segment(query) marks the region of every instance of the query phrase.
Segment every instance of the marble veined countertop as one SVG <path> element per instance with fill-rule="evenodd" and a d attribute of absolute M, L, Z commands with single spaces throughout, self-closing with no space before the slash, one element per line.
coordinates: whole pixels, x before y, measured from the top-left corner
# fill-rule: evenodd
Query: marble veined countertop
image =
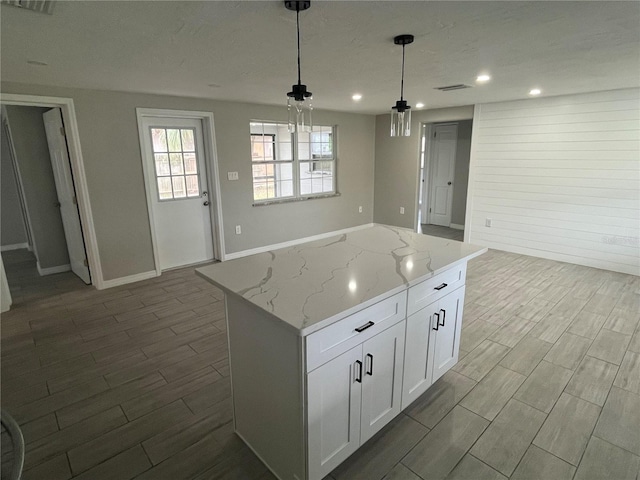
<path fill-rule="evenodd" d="M 239 296 L 263 310 L 276 320 L 280 320 L 303 336 L 313 332 L 422 281 L 455 265 L 486 252 L 486 248 L 447 239 L 419 234 L 407 229 L 378 224 L 337 236 L 202 267 L 195 270 L 198 274 L 227 293 Z"/>

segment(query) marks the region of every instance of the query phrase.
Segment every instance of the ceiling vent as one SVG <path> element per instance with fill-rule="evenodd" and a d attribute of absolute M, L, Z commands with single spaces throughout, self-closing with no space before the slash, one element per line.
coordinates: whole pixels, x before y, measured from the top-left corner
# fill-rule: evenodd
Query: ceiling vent
<path fill-rule="evenodd" d="M 52 14 L 53 10 L 56 0 L 0 0 L 0 3 L 17 7 L 26 10 L 42 13 L 48 14 Z"/>
<path fill-rule="evenodd" d="M 471 88 L 471 86 L 470 85 L 462 84 L 454 84 L 456 85 L 452 85 L 440 87 L 437 87 L 434 89 L 446 92 L 447 91 L 459 90 L 462 89 Z"/>

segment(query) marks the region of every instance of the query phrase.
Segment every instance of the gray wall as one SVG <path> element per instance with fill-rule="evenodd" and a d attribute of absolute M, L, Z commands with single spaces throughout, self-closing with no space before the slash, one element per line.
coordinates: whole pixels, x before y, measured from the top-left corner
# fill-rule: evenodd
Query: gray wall
<path fill-rule="evenodd" d="M 457 107 L 417 111 L 413 112 L 411 136 L 390 138 L 390 118 L 388 114 L 376 116 L 374 211 L 374 222 L 388 224 L 402 227 L 413 228 L 417 217 L 417 212 L 420 142 L 420 126 L 424 123 L 431 123 L 469 119 L 473 117 L 473 106 Z M 401 216 L 400 211 L 401 206 L 405 208 L 405 214 Z"/>
<path fill-rule="evenodd" d="M 369 223 L 373 220 L 374 137 L 375 118 L 371 116 L 332 112 L 314 111 L 314 123 L 338 126 L 338 197 L 257 207 L 253 207 L 249 133 L 250 119 L 286 121 L 286 107 L 249 104 L 202 99 L 3 83 L 2 92 L 69 97 L 74 100 L 101 263 L 105 280 L 151 271 L 154 267 L 135 107 L 206 111 L 213 112 L 219 165 L 226 250 L 229 253 Z M 239 181 L 227 181 L 227 171 L 239 171 Z M 242 235 L 235 235 L 234 225 L 242 224 Z M 357 207 L 361 205 L 364 211 L 359 215 Z"/>
<path fill-rule="evenodd" d="M 26 199 L 26 205 L 31 223 L 35 254 L 42 269 L 69 264 L 68 253 L 59 209 L 54 205 L 58 201 L 42 115 L 48 108 L 13 106 L 7 105 L 6 110 Z"/>
<path fill-rule="evenodd" d="M 15 174 L 10 154 L 10 150 L 8 141 L 4 128 L 0 123 L 0 245 L 5 246 L 27 243 L 27 238 L 23 216 L 16 181 Z"/>
<path fill-rule="evenodd" d="M 454 177 L 454 183 L 451 223 L 464 226 L 469 172 L 472 124 L 472 120 L 458 122 L 455 166 Z"/>

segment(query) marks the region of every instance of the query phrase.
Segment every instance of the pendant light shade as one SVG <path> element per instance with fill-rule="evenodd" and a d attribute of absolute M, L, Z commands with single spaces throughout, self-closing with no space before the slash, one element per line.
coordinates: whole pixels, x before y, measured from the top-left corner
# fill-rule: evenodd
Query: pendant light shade
<path fill-rule="evenodd" d="M 405 46 L 412 43 L 414 40 L 414 36 L 409 34 L 405 34 L 394 37 L 394 43 L 397 45 L 402 45 L 402 64 L 401 87 L 401 97 L 391 109 L 391 131 L 390 133 L 392 137 L 405 136 L 410 136 L 411 122 L 411 108 L 403 98 L 404 80 L 405 52 Z"/>
<path fill-rule="evenodd" d="M 288 99 L 287 103 L 288 113 L 288 128 L 289 132 L 300 131 L 309 132 L 313 130 L 312 117 L 312 93 L 307 90 L 307 86 L 301 83 L 300 50 L 300 35 L 299 12 L 310 8 L 310 1 L 295 1 L 285 0 L 285 7 L 289 10 L 296 12 L 297 40 L 297 58 L 298 80 L 297 84 L 293 85 L 291 91 L 287 93 Z"/>

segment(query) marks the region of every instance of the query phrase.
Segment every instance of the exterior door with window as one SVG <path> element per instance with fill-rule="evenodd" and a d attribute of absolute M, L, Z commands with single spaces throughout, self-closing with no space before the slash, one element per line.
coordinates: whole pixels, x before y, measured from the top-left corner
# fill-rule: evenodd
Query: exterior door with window
<path fill-rule="evenodd" d="M 211 224 L 209 189 L 207 183 L 205 153 L 202 126 L 202 122 L 197 119 L 165 118 L 144 117 L 142 124 L 146 155 L 147 187 L 150 191 L 151 203 L 159 262 L 161 270 L 213 260 L 213 238 Z"/>

